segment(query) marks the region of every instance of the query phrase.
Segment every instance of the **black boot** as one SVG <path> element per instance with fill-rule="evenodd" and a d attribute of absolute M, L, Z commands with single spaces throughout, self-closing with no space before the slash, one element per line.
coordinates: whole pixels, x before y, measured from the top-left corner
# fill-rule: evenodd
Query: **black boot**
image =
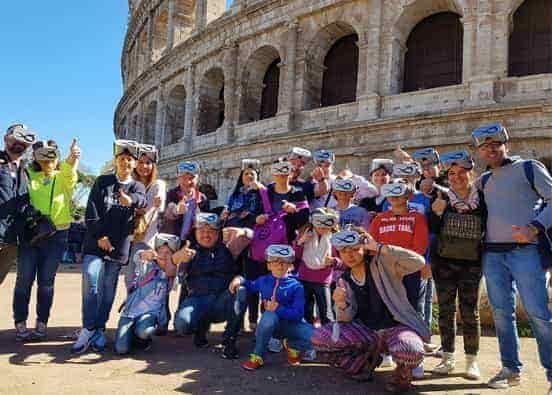
<path fill-rule="evenodd" d="M 239 357 L 239 352 L 236 346 L 236 340 L 234 339 L 225 339 L 223 342 L 223 350 L 221 356 L 221 358 L 226 359 L 238 359 Z"/>

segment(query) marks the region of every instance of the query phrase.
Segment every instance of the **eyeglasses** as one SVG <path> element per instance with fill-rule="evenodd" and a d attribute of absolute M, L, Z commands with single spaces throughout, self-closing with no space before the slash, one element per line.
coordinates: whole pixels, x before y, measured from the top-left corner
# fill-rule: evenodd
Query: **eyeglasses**
<path fill-rule="evenodd" d="M 485 126 L 475 129 L 472 133 L 472 142 L 474 146 L 478 148 L 489 142 L 494 142 L 502 144 L 506 143 L 509 139 L 508 134 L 504 126 L 499 123 Z"/>
<path fill-rule="evenodd" d="M 113 147 L 113 153 L 115 157 L 116 157 L 124 153 L 126 153 L 137 159 L 139 151 L 139 145 L 136 141 L 130 140 L 115 140 Z"/>

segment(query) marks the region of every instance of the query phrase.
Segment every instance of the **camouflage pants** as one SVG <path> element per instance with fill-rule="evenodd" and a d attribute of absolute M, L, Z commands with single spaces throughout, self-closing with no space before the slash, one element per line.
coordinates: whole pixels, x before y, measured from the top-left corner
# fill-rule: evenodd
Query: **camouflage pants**
<path fill-rule="evenodd" d="M 432 264 L 432 270 L 436 288 L 439 307 L 439 326 L 443 351 L 451 353 L 455 352 L 456 318 L 456 300 L 458 296 L 460 314 L 462 322 L 465 354 L 476 355 L 478 352 L 481 332 L 479 310 L 479 292 L 482 275 L 482 267 L 474 262 L 454 263 L 440 259 Z"/>

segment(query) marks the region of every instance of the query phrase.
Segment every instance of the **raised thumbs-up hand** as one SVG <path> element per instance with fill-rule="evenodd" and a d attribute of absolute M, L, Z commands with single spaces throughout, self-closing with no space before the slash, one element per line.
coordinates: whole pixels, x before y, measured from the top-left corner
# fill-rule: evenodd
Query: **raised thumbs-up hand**
<path fill-rule="evenodd" d="M 176 265 L 189 263 L 195 256 L 197 251 L 191 248 L 190 247 L 190 242 L 191 241 L 187 240 L 184 246 L 179 250 L 173 254 L 172 259 L 174 264 Z"/>
<path fill-rule="evenodd" d="M 525 226 L 512 225 L 512 234 L 514 239 L 517 243 L 526 244 L 534 242 L 537 238 L 537 234 L 530 229 L 529 227 Z"/>
<path fill-rule="evenodd" d="M 447 202 L 444 198 L 443 196 L 443 192 L 439 190 L 437 190 L 437 197 L 433 203 L 432 204 L 432 211 L 438 216 L 442 216 L 446 208 L 448 203 Z"/>
<path fill-rule="evenodd" d="M 121 206 L 130 207 L 132 204 L 132 198 L 125 192 L 123 188 L 120 188 L 119 191 L 119 204 L 123 205 Z"/>
<path fill-rule="evenodd" d="M 81 155 L 81 151 L 77 143 L 77 139 L 73 137 L 69 150 L 68 159 L 67 157 L 66 162 L 70 164 L 71 166 L 75 166 L 78 161 L 79 160 Z"/>
<path fill-rule="evenodd" d="M 184 198 L 177 204 L 176 209 L 176 215 L 182 215 L 186 213 L 188 208 L 185 198 Z"/>
<path fill-rule="evenodd" d="M 337 285 L 332 297 L 336 305 L 341 308 L 344 308 L 345 304 L 346 304 L 347 292 L 345 281 L 342 277 L 337 281 Z"/>

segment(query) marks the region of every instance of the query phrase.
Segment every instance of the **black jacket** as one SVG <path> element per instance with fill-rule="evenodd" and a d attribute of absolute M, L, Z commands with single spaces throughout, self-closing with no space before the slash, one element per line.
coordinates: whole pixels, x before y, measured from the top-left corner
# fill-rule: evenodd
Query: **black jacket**
<path fill-rule="evenodd" d="M 143 184 L 134 180 L 122 185 L 113 174 L 99 176 L 94 184 L 88 200 L 85 217 L 87 227 L 83 247 L 83 253 L 103 257 L 109 256 L 109 258 L 121 264 L 127 264 L 130 247 L 130 241 L 135 225 L 135 208 L 142 208 L 146 206 L 145 188 Z M 131 207 L 126 207 L 119 204 L 118 192 L 122 188 L 132 199 L 133 203 Z M 104 236 L 108 237 L 114 249 L 110 254 L 98 247 L 98 240 Z"/>
<path fill-rule="evenodd" d="M 16 244 L 23 233 L 23 229 L 25 220 L 25 215 L 30 207 L 28 191 L 27 187 L 28 179 L 24 170 L 26 165 L 22 162 L 16 172 L 12 172 L 9 165 L 10 161 L 8 154 L 4 151 L 0 151 L 0 244 Z"/>

